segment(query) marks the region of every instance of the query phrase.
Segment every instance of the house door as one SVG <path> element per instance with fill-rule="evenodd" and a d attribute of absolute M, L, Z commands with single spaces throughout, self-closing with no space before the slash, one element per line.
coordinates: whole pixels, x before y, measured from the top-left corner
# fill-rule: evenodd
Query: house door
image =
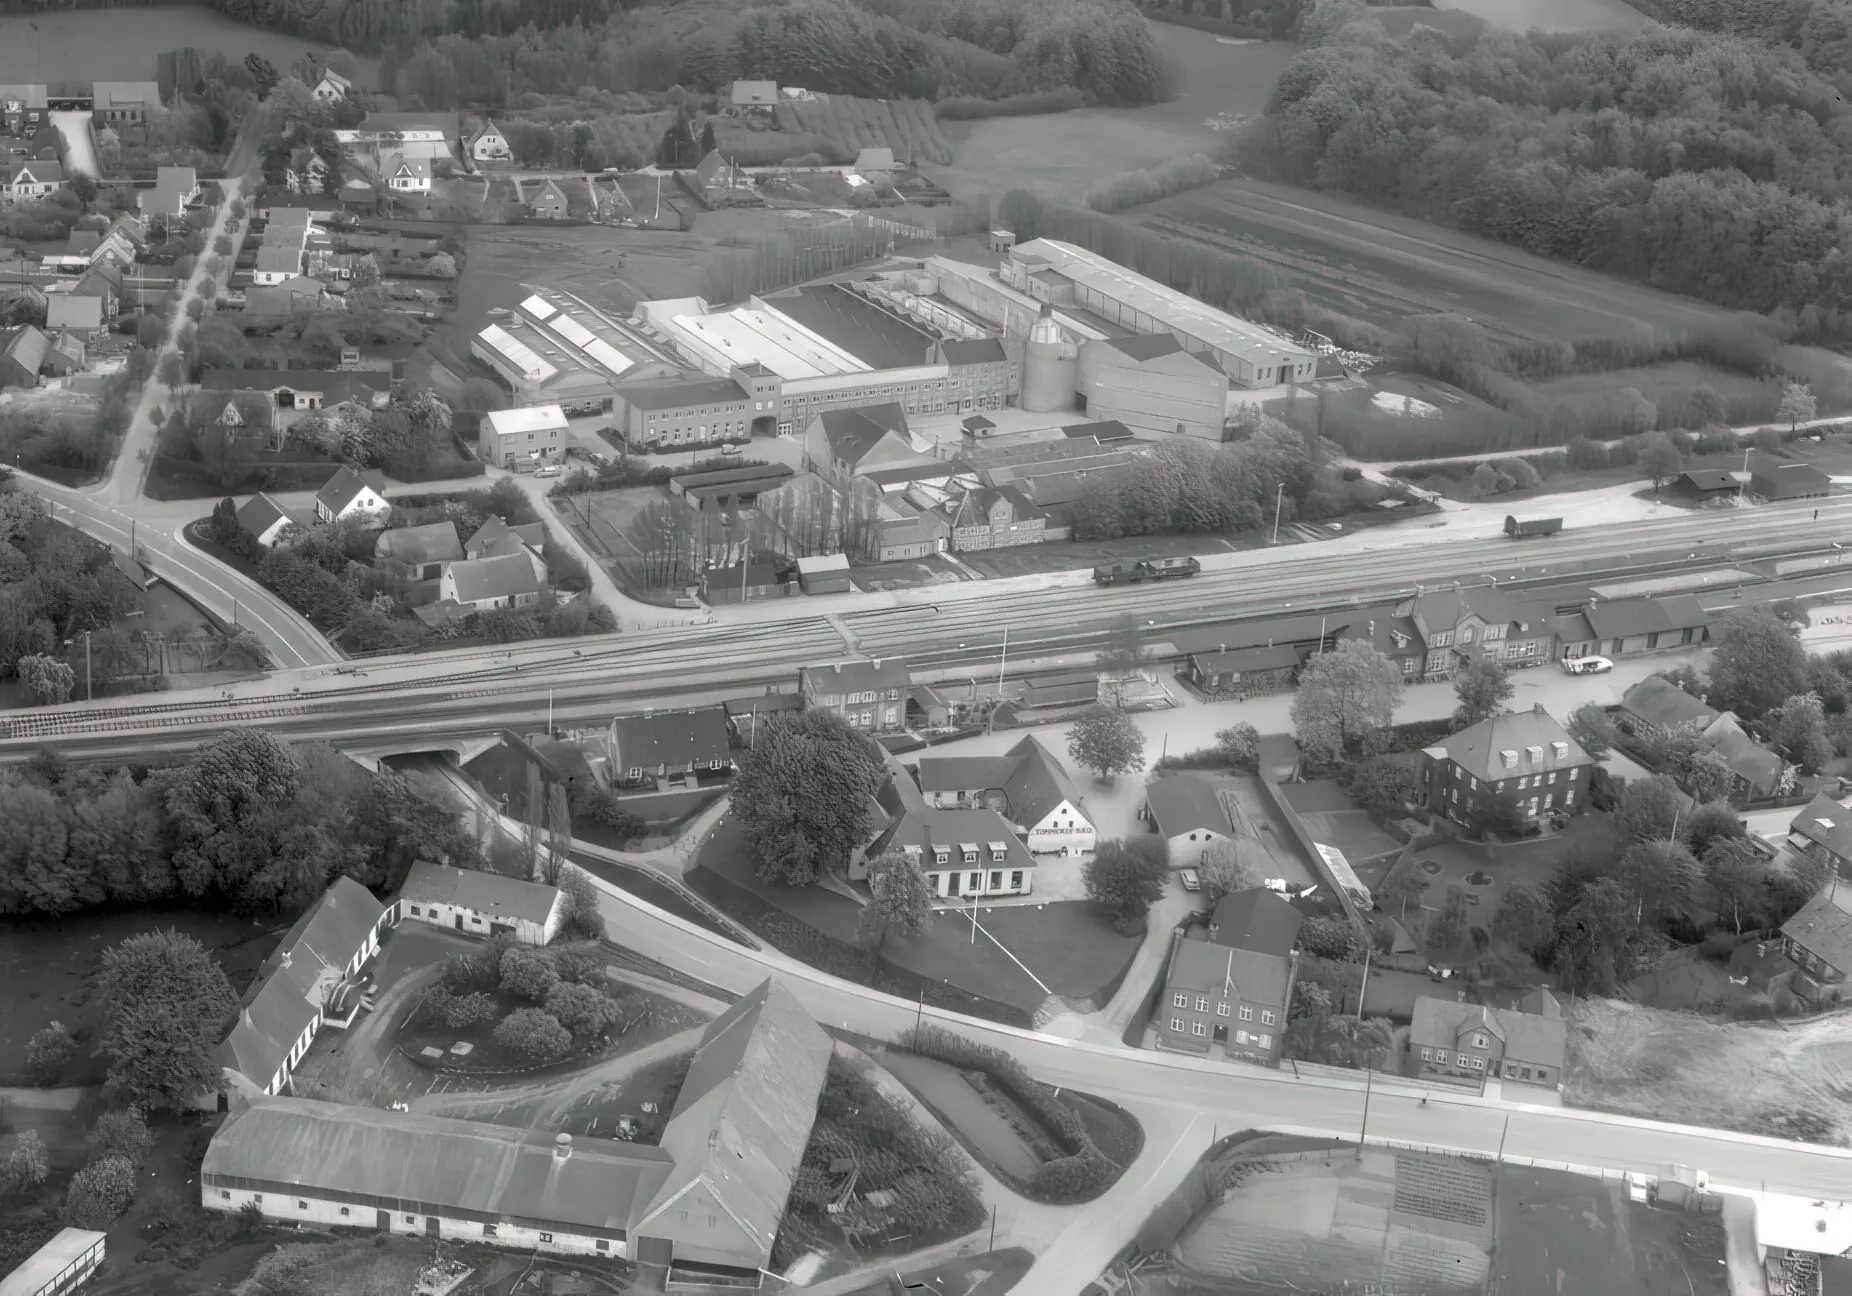
<path fill-rule="evenodd" d="M 391 1215 L 389 1211 L 381 1209 L 376 1211 L 376 1227 L 382 1232 L 389 1232 L 391 1224 Z"/>
<path fill-rule="evenodd" d="M 636 1240 L 636 1260 L 638 1264 L 670 1265 L 673 1254 L 673 1245 L 670 1239 L 641 1237 Z"/>
<path fill-rule="evenodd" d="M 425 1232 L 428 1237 L 435 1238 L 440 1237 L 440 1219 L 436 1216 L 432 1215 L 425 1218 Z"/>
<path fill-rule="evenodd" d="M 460 931 L 465 930 L 465 924 L 463 914 L 459 911 L 454 918 L 455 928 Z"/>

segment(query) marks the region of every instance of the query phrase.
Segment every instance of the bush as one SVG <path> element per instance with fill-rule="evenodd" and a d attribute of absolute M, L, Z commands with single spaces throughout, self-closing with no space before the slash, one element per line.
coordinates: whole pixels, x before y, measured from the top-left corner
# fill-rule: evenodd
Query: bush
<path fill-rule="evenodd" d="M 997 99 L 987 99 L 970 96 L 957 96 L 938 100 L 933 107 L 934 115 L 940 120 L 970 120 L 1002 116 L 1036 115 L 1074 110 L 1085 106 L 1085 99 L 1079 90 L 1068 85 L 1054 90 L 1023 93 Z"/>
<path fill-rule="evenodd" d="M 502 990 L 537 1003 L 543 1003 L 560 978 L 549 954 L 543 950 L 527 946 L 513 946 L 503 953 L 500 964 Z"/>
<path fill-rule="evenodd" d="M 47 1153 L 41 1138 L 36 1130 L 26 1129 L 20 1132 L 14 1144 L 0 1164 L 0 1195 L 16 1195 L 34 1191 L 43 1186 L 49 1175 L 49 1165 Z"/>
<path fill-rule="evenodd" d="M 583 1044 L 601 1038 L 620 1017 L 619 1005 L 610 996 L 589 985 L 562 981 L 555 984 L 546 997 L 545 1010 Z"/>
<path fill-rule="evenodd" d="M 91 1161 L 98 1161 L 120 1156 L 138 1170 L 142 1167 L 153 1144 L 153 1136 L 139 1110 L 132 1106 L 123 1110 L 103 1113 L 93 1126 L 88 1137 Z"/>
<path fill-rule="evenodd" d="M 1307 953 L 1338 961 L 1353 961 L 1363 954 L 1362 939 L 1350 923 L 1342 919 L 1314 916 L 1306 919 L 1301 927 L 1298 939 L 1299 948 Z"/>
<path fill-rule="evenodd" d="M 1091 210 L 1106 213 L 1118 212 L 1214 182 L 1220 177 L 1221 168 L 1207 157 L 1199 154 L 1170 159 L 1154 166 L 1105 177 L 1089 186 L 1082 199 L 1082 205 Z"/>
<path fill-rule="evenodd" d="M 1114 1183 L 1122 1169 L 1090 1142 L 1079 1154 L 1043 1163 L 1035 1172 L 1024 1194 L 1051 1204 L 1065 1204 L 1089 1201 L 1099 1196 Z"/>
<path fill-rule="evenodd" d="M 494 1032 L 494 1043 L 517 1058 L 535 1064 L 545 1064 L 564 1056 L 572 1048 L 572 1036 L 562 1024 L 548 1012 L 538 1008 L 521 1008 L 511 1013 L 498 1024 Z"/>
<path fill-rule="evenodd" d="M 439 980 L 442 987 L 453 994 L 461 995 L 477 992 L 491 993 L 501 988 L 501 958 L 513 946 L 505 940 L 496 940 L 478 950 L 467 953 L 458 952 L 447 955 L 442 965 Z"/>
<path fill-rule="evenodd" d="M 492 995 L 482 992 L 455 994 L 440 986 L 427 993 L 423 1006 L 441 1025 L 454 1030 L 461 1030 L 493 1018 L 496 1012 L 496 1004 Z"/>
<path fill-rule="evenodd" d="M 606 929 L 600 905 L 599 889 L 585 873 L 574 867 L 568 867 L 561 873 L 558 884 L 566 899 L 566 913 L 561 935 L 568 939 L 599 941 L 605 939 Z M 554 961 L 562 979 L 572 980 L 586 979 L 568 975 L 560 957 L 557 953 Z M 603 977 L 603 962 L 599 959 L 591 974 L 601 984 Z"/>
<path fill-rule="evenodd" d="M 137 1187 L 138 1171 L 135 1165 L 125 1157 L 111 1156 L 92 1161 L 76 1173 L 67 1190 L 62 1217 L 67 1225 L 83 1229 L 106 1230 L 127 1208 L 133 1199 Z"/>
<path fill-rule="evenodd" d="M 76 1050 L 75 1041 L 60 1022 L 55 1021 L 30 1037 L 26 1047 L 26 1067 L 33 1084 L 42 1087 L 52 1086 L 62 1077 Z"/>

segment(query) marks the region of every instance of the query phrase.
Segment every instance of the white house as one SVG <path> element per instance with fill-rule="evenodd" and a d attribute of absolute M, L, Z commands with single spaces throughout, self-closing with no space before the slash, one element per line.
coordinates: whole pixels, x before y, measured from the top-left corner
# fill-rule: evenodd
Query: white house
<path fill-rule="evenodd" d="M 1168 776 L 1148 785 L 1142 814 L 1168 843 L 1170 865 L 1173 869 L 1196 866 L 1211 844 L 1232 840 L 1233 827 L 1216 785 L 1200 775 L 1186 772 Z"/>
<path fill-rule="evenodd" d="M 385 483 L 384 475 L 375 470 L 358 473 L 343 464 L 316 495 L 315 518 L 326 523 L 356 516 L 368 516 L 382 520 L 390 511 L 391 505 L 384 495 Z"/>
<path fill-rule="evenodd" d="M 311 91 L 312 96 L 320 102 L 329 103 L 344 100 L 352 87 L 351 81 L 340 73 L 327 69 Z"/>
<path fill-rule="evenodd" d="M 63 186 L 64 176 L 62 165 L 56 161 L 41 161 L 35 160 L 13 164 L 4 172 L 5 182 L 0 187 L 0 196 L 9 202 L 28 201 L 47 196 Z"/>
<path fill-rule="evenodd" d="M 526 606 L 536 603 L 546 588 L 544 578 L 538 575 L 528 554 L 511 552 L 497 556 L 471 559 L 451 564 L 440 579 L 440 601 L 453 601 L 459 606 L 477 611 Z"/>
<path fill-rule="evenodd" d="M 432 174 L 430 160 L 424 157 L 407 156 L 399 153 L 387 153 L 381 158 L 380 171 L 391 191 L 403 193 L 430 193 L 432 186 Z"/>
<path fill-rule="evenodd" d="M 566 897 L 558 887 L 419 860 L 410 870 L 395 905 L 396 916 L 481 936 L 510 936 L 524 944 L 547 945 L 557 936 L 566 918 Z"/>
<path fill-rule="evenodd" d="M 1009 817 L 1032 854 L 1086 855 L 1093 851 L 1096 838 L 1095 828 L 1082 809 L 1082 799 L 1061 764 L 1033 737 L 1026 737 L 1002 757 L 922 757 L 916 770 L 920 789 L 928 804 L 939 809 L 983 807 L 998 809 Z"/>
<path fill-rule="evenodd" d="M 505 162 L 512 159 L 512 151 L 507 139 L 493 121 L 489 119 L 470 141 L 469 148 L 471 159 L 478 163 Z"/>
<path fill-rule="evenodd" d="M 295 520 L 268 495 L 260 492 L 237 508 L 236 517 L 241 527 L 253 536 L 260 546 L 269 548 L 287 528 L 295 524 Z"/>
<path fill-rule="evenodd" d="M 346 1028 L 361 1009 L 364 987 L 358 980 L 361 970 L 377 953 L 388 912 L 361 883 L 340 876 L 287 933 L 240 1004 L 237 1020 L 215 1055 L 222 1069 L 226 1090 L 202 1095 L 198 1105 L 225 1109 L 229 1091 L 248 1099 L 290 1092 L 292 1074 L 323 1024 Z"/>

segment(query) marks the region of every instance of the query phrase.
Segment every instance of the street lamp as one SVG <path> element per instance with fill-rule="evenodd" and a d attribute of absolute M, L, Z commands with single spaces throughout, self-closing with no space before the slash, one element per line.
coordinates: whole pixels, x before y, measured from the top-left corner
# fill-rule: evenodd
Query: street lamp
<path fill-rule="evenodd" d="M 92 686 L 91 653 L 91 639 L 92 631 L 87 630 L 82 633 L 85 645 L 85 665 L 86 701 L 93 700 Z M 74 645 L 75 640 L 67 638 L 64 642 L 67 647 Z"/>

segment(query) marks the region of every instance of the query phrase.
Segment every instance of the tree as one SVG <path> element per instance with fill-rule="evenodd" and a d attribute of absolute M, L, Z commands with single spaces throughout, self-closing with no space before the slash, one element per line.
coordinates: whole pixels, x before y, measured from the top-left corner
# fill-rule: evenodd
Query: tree
<path fill-rule="evenodd" d="M 1576 708 L 1565 727 L 1569 734 L 1593 760 L 1600 761 L 1611 751 L 1615 734 L 1614 727 L 1604 707 L 1597 703 L 1588 703 Z"/>
<path fill-rule="evenodd" d="M 1667 481 L 1678 475 L 1682 468 L 1683 457 L 1677 445 L 1663 433 L 1656 433 L 1646 438 L 1640 447 L 1640 462 L 1651 478 L 1656 491 Z"/>
<path fill-rule="evenodd" d="M 513 1011 L 496 1026 L 492 1036 L 497 1045 L 518 1059 L 533 1064 L 543 1064 L 557 1060 L 571 1049 L 573 1041 L 571 1033 L 551 1014 L 539 1008 L 521 1008 Z"/>
<path fill-rule="evenodd" d="M 49 1163 L 46 1149 L 36 1129 L 27 1128 L 20 1131 L 13 1146 L 0 1161 L 0 1195 L 14 1195 L 34 1191 L 43 1186 L 49 1176 Z"/>
<path fill-rule="evenodd" d="M 1453 724 L 1460 730 L 1502 713 L 1504 706 L 1515 694 L 1515 687 L 1501 662 L 1491 657 L 1479 657 L 1469 662 L 1455 677 L 1454 686 L 1458 704 L 1453 714 Z"/>
<path fill-rule="evenodd" d="M 1507 888 L 1494 912 L 1491 928 L 1492 935 L 1533 957 L 1543 954 L 1550 942 L 1554 926 L 1554 916 L 1548 904 L 1536 888 L 1526 883 L 1515 883 Z"/>
<path fill-rule="evenodd" d="M 532 946 L 516 945 L 508 948 L 503 952 L 500 962 L 500 985 L 504 991 L 536 1003 L 545 1002 L 553 987 L 560 979 L 549 952 Z"/>
<path fill-rule="evenodd" d="M 55 1020 L 31 1036 L 26 1045 L 26 1067 L 33 1084 L 42 1087 L 49 1087 L 57 1083 L 75 1054 L 77 1044 L 62 1023 Z"/>
<path fill-rule="evenodd" d="M 1816 772 L 1834 757 L 1833 745 L 1828 733 L 1824 705 L 1818 694 L 1809 692 L 1788 697 L 1766 720 L 1770 742 L 1789 762 Z"/>
<path fill-rule="evenodd" d="M 455 993 L 439 985 L 426 993 L 423 1009 L 448 1029 L 462 1030 L 496 1016 L 497 1006 L 494 997 L 484 992 Z"/>
<path fill-rule="evenodd" d="M 1781 398 L 1776 417 L 1789 422 L 1791 431 L 1797 430 L 1800 422 L 1813 420 L 1817 415 L 1816 400 L 1809 383 L 1794 379 L 1783 380 Z"/>
<path fill-rule="evenodd" d="M 1198 861 L 1197 868 L 1205 903 L 1212 907 L 1225 895 L 1261 886 L 1264 879 L 1254 857 L 1256 851 L 1255 844 L 1245 839 L 1216 840 L 1206 849 Z"/>
<path fill-rule="evenodd" d="M 1082 767 L 1097 771 L 1100 781 L 1104 782 L 1115 774 L 1140 769 L 1144 763 L 1144 736 L 1125 714 L 1104 706 L 1094 706 L 1080 716 L 1068 731 L 1067 748 L 1071 757 Z"/>
<path fill-rule="evenodd" d="M 618 1003 L 599 989 L 589 985 L 560 981 L 546 995 L 545 1008 L 574 1038 L 584 1042 L 601 1039 L 621 1016 Z"/>
<path fill-rule="evenodd" d="M 571 815 L 568 792 L 562 784 L 554 783 L 547 790 L 547 848 L 542 857 L 540 877 L 548 885 L 558 886 L 572 845 Z"/>
<path fill-rule="evenodd" d="M 1444 954 L 1458 944 L 1464 935 L 1467 923 L 1467 904 L 1465 891 L 1458 884 L 1448 886 L 1443 904 L 1428 921 L 1426 933 L 1431 955 Z"/>
<path fill-rule="evenodd" d="M 302 768 L 291 749 L 267 731 L 240 728 L 203 749 L 162 783 L 173 840 L 173 865 L 183 891 L 194 897 L 222 890 L 253 902 L 303 901 L 326 886 L 327 868 L 313 869 L 300 841 L 293 852 L 280 856 L 273 850 L 272 831 L 300 793 Z"/>
<path fill-rule="evenodd" d="M 1372 752 L 1391 723 L 1405 688 L 1400 668 L 1367 642 L 1348 638 L 1332 651 L 1313 656 L 1302 669 L 1299 686 L 1290 710 L 1300 746 L 1315 765 L 1327 766 Z"/>
<path fill-rule="evenodd" d="M 1217 749 L 1223 760 L 1233 768 L 1251 773 L 1258 769 L 1260 736 L 1254 725 L 1238 723 L 1216 733 Z"/>
<path fill-rule="evenodd" d="M 753 747 L 741 756 L 731 790 L 731 809 L 758 860 L 757 871 L 761 880 L 795 886 L 813 884 L 821 874 L 845 872 L 851 854 L 867 840 L 868 805 L 887 777 L 884 761 L 870 741 L 853 730 L 836 713 L 818 709 L 762 723 Z"/>
<path fill-rule="evenodd" d="M 1765 908 L 1770 866 L 1756 847 L 1744 837 L 1716 839 L 1702 857 L 1704 879 L 1715 895 L 1719 918 L 1728 920 L 1739 936 L 1745 928 L 1758 926 Z"/>
<path fill-rule="evenodd" d="M 264 99 L 279 82 L 281 78 L 275 67 L 267 60 L 254 51 L 245 56 L 244 66 L 255 84 L 258 100 Z"/>
<path fill-rule="evenodd" d="M 111 1098 L 149 1108 L 183 1108 L 203 1094 L 215 1091 L 221 1085 L 221 1070 L 214 1056 L 225 1025 L 236 1010 L 237 999 L 220 965 L 197 939 L 168 928 L 130 938 L 105 951 L 95 984 L 96 1000 L 108 1006 L 100 1048 L 110 1060 L 105 1087 Z"/>
<path fill-rule="evenodd" d="M 915 939 L 924 933 L 931 917 L 931 891 L 920 865 L 904 853 L 887 852 L 870 862 L 868 876 L 871 899 L 859 915 L 856 932 L 857 943 L 868 949 L 880 950 L 890 938 L 904 943 Z"/>
<path fill-rule="evenodd" d="M 1637 841 L 1623 855 L 1620 864 L 1623 875 L 1631 878 L 1636 896 L 1636 914 L 1639 926 L 1669 916 L 1682 916 L 1690 913 L 1703 878 L 1696 860 L 1682 843 L 1670 840 L 1654 839 Z"/>
<path fill-rule="evenodd" d="M 700 152 L 703 158 L 717 148 L 716 136 L 713 123 L 711 119 L 703 123 L 700 141 Z"/>
<path fill-rule="evenodd" d="M 1615 828 L 1624 842 L 1663 841 L 1672 839 L 1687 800 L 1672 779 L 1663 773 L 1628 783 L 1615 812 Z"/>
<path fill-rule="evenodd" d="M 1344 793 L 1361 808 L 1372 813 L 1390 815 L 1403 812 L 1419 793 L 1420 784 L 1414 769 L 1407 761 L 1379 755 L 1351 763 L 1340 772 L 1339 783 Z"/>
<path fill-rule="evenodd" d="M 87 174 L 79 173 L 72 175 L 67 186 L 72 195 L 79 199 L 85 211 L 89 210 L 97 195 L 97 185 L 95 179 Z"/>
<path fill-rule="evenodd" d="M 1364 951 L 1363 942 L 1355 928 L 1345 919 L 1320 916 L 1311 916 L 1301 926 L 1298 938 L 1298 948 L 1306 953 L 1338 961 L 1353 961 L 1361 958 Z"/>
<path fill-rule="evenodd" d="M 106 1112 L 99 1116 L 88 1136 L 89 1156 L 93 1160 L 119 1155 L 138 1169 L 145 1163 L 153 1145 L 153 1135 L 139 1109 L 131 1106 L 120 1110 Z"/>
<path fill-rule="evenodd" d="M 1746 834 L 1746 826 L 1734 807 L 1725 799 L 1714 799 L 1705 802 L 1687 815 L 1681 824 L 1681 836 L 1695 856 L 1704 860 L 1714 845 L 1721 841 L 1743 838 Z"/>
<path fill-rule="evenodd" d="M 1168 875 L 1162 839 L 1146 836 L 1099 841 L 1093 857 L 1084 867 L 1083 878 L 1088 895 L 1120 929 L 1132 929 L 1142 922 L 1151 905 L 1162 895 Z"/>
<path fill-rule="evenodd" d="M 1793 696 L 1807 692 L 1809 674 L 1807 657 L 1794 627 L 1765 606 L 1738 609 L 1727 616 L 1719 628 L 1709 668 L 1709 705 L 1720 710 L 1731 710 L 1748 719 L 1758 719 Z"/>
<path fill-rule="evenodd" d="M 458 268 L 454 257 L 445 252 L 436 252 L 428 260 L 425 267 L 433 276 L 451 281 L 458 276 Z"/>
<path fill-rule="evenodd" d="M 1555 967 L 1565 989 L 1573 993 L 1602 994 L 1610 992 L 1622 977 L 1627 944 L 1636 927 L 1636 902 L 1627 885 L 1616 877 L 1602 877 L 1586 887 L 1558 923 Z"/>
<path fill-rule="evenodd" d="M 1407 926 L 1408 912 L 1411 907 L 1418 918 L 1423 908 L 1423 884 L 1412 865 L 1393 868 L 1381 886 L 1375 889 L 1373 897 L 1376 907 L 1382 912 L 1392 916 Z"/>
<path fill-rule="evenodd" d="M 128 1208 L 136 1192 L 138 1169 L 125 1158 L 112 1156 L 91 1161 L 74 1175 L 68 1187 L 62 1215 L 65 1225 L 82 1229 L 105 1230 Z"/>
<path fill-rule="evenodd" d="M 28 654 L 17 659 L 16 671 L 21 681 L 36 700 L 42 705 L 62 704 L 69 701 L 75 684 L 75 673 L 72 667 L 57 658 L 42 654 Z"/>
<path fill-rule="evenodd" d="M 586 941 L 603 941 L 607 933 L 600 903 L 600 892 L 589 876 L 577 868 L 568 867 L 562 874 L 559 885 L 566 898 L 566 914 L 561 933 L 571 939 Z"/>

